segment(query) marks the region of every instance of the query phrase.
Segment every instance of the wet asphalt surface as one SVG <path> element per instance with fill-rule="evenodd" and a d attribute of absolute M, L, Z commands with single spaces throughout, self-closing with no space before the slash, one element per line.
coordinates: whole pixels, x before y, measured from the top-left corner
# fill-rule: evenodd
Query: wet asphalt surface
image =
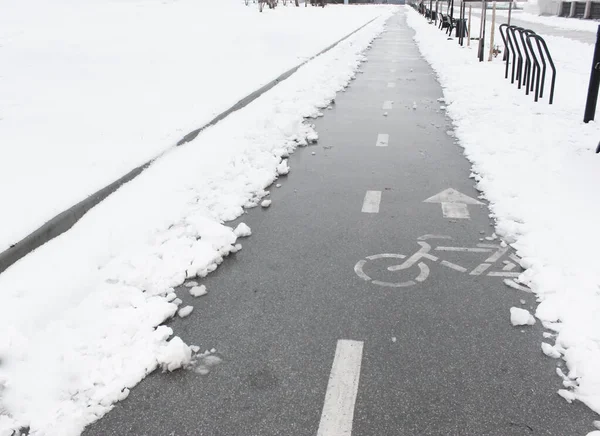
<path fill-rule="evenodd" d="M 298 150 L 290 159 L 291 173 L 277 181 L 284 186 L 271 189 L 272 207 L 251 209 L 231 226 L 243 221 L 250 225 L 254 234 L 242 242 L 244 249 L 228 258 L 218 270 L 201 282 L 210 290 L 207 296 L 193 300 L 183 288 L 177 295 L 196 308 L 190 317 L 169 323 L 185 341 L 205 349 L 216 348 L 223 362 L 205 376 L 186 369 L 169 374 L 153 373 L 133 389 L 129 397 L 83 433 L 87 436 L 140 435 L 149 436 L 219 435 L 226 436 L 316 435 L 337 341 L 343 338 L 365 342 L 352 435 L 461 435 L 484 436 L 549 435 L 562 436 L 587 434 L 596 415 L 580 403 L 568 404 L 555 393 L 562 386 L 554 371 L 558 362 L 541 354 L 542 326 L 515 328 L 509 322 L 510 306 L 534 307 L 533 295 L 504 286 L 501 278 L 469 275 L 426 260 L 431 272 L 423 282 L 404 288 L 379 286 L 358 277 L 353 267 L 367 256 L 382 253 L 411 254 L 418 250 L 417 238 L 425 234 L 448 235 L 452 240 L 429 239 L 433 255 L 473 270 L 489 253 L 433 252 L 438 245 L 474 247 L 493 232 L 486 205 L 469 205 L 470 219 L 444 219 L 440 205 L 422 201 L 450 187 L 476 199 L 478 195 L 469 176 L 470 167 L 451 134 L 452 126 L 437 100 L 443 93 L 429 65 L 421 58 L 405 20 L 403 11 L 391 18 L 386 31 L 374 42 L 360 73 L 324 117 L 314 121 L 320 136 L 318 144 Z M 371 277 L 392 283 L 415 278 L 420 272 L 416 266 L 396 273 L 385 269 L 399 260 L 382 259 L 366 263 L 363 271 Z M 361 213 L 366 190 L 382 191 L 379 213 Z M 375 147 L 378 133 L 389 133 L 389 147 Z M 393 101 L 393 109 L 382 110 L 383 101 Z M 491 270 L 502 270 L 504 256 Z"/>

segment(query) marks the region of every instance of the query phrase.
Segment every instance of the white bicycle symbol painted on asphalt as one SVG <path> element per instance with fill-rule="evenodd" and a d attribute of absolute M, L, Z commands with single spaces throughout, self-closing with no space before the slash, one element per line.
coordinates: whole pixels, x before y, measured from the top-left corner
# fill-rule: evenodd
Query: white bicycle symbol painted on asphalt
<path fill-rule="evenodd" d="M 359 277 L 376 285 L 390 287 L 409 287 L 425 281 L 430 273 L 430 269 L 425 260 L 436 262 L 440 261 L 441 265 L 462 273 L 467 273 L 468 269 L 458 264 L 444 260 L 430 253 L 432 250 L 442 252 L 492 253 L 486 260 L 470 271 L 468 275 L 478 276 L 483 274 L 492 277 L 503 277 L 509 279 L 511 287 L 528 291 L 529 289 L 518 284 L 514 279 L 522 273 L 513 271 L 519 264 L 519 258 L 512 253 L 508 255 L 510 260 L 505 260 L 501 271 L 487 271 L 508 252 L 509 247 L 488 243 L 480 243 L 475 247 L 441 246 L 433 247 L 425 240 L 434 239 L 452 239 L 447 236 L 425 235 L 418 238 L 417 242 L 421 248 L 409 257 L 401 254 L 384 253 L 368 256 L 355 264 L 354 270 Z M 405 260 L 400 264 L 387 267 L 387 271 L 396 272 L 405 271 L 416 265 L 419 271 L 416 277 L 406 281 L 388 282 L 375 279 L 366 274 L 364 268 L 367 263 L 379 260 L 380 259 L 396 259 Z"/>

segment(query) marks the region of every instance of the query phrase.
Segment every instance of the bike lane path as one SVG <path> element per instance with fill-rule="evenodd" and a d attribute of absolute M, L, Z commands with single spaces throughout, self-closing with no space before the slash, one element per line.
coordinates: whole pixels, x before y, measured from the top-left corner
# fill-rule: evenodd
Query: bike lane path
<path fill-rule="evenodd" d="M 470 204 L 446 190 L 453 189 L 477 201 L 469 166 L 451 135 L 452 126 L 441 108 L 442 91 L 429 65 L 421 58 L 402 10 L 389 20 L 387 30 L 374 43 L 355 81 L 336 97 L 336 104 L 315 122 L 320 136 L 319 144 L 298 150 L 290 159 L 291 173 L 271 188 L 272 207 L 251 210 L 240 220 L 250 225 L 254 235 L 243 242 L 244 248 L 203 281 L 210 295 L 194 300 L 181 291 L 177 294 L 196 309 L 188 318 L 171 322 L 175 330 L 184 340 L 210 350 L 213 346 L 223 361 L 204 376 L 191 371 L 152 375 L 138 385 L 112 412 L 85 431 L 85 435 L 353 435 L 574 435 L 588 432 L 595 415 L 581 404 L 568 404 L 555 393 L 562 386 L 554 371 L 558 362 L 541 354 L 542 326 L 512 328 L 509 307 L 533 308 L 533 295 L 504 285 L 501 278 L 486 275 L 490 272 L 512 272 L 508 252 L 480 275 L 469 274 L 498 250 L 476 244 L 499 245 L 499 241 L 485 240 L 493 231 L 485 204 Z M 405 261 L 398 258 L 366 259 L 377 254 L 412 255 L 427 244 L 436 260 L 423 258 L 406 270 L 390 271 L 386 268 Z M 385 284 L 415 284 L 399 287 L 381 285 L 364 279 L 366 275 Z M 450 251 L 439 247 L 468 247 L 476 251 Z M 435 195 L 446 192 L 445 204 L 437 203 Z"/>

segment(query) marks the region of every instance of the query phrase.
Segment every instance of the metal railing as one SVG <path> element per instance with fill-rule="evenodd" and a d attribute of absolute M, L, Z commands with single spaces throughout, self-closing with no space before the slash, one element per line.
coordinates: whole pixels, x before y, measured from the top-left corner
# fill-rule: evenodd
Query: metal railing
<path fill-rule="evenodd" d="M 511 83 L 517 81 L 518 89 L 525 88 L 526 95 L 534 91 L 534 102 L 544 97 L 547 67 L 551 68 L 552 74 L 550 83 L 549 104 L 553 103 L 556 78 L 556 69 L 545 40 L 532 30 L 506 24 L 501 24 L 499 28 L 505 49 L 505 78 L 509 78 L 509 65 L 512 65 L 511 76 Z"/>

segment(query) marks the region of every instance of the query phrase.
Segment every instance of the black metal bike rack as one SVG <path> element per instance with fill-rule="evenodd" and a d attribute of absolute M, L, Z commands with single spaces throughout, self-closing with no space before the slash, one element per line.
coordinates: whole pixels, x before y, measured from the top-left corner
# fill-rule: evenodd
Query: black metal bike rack
<path fill-rule="evenodd" d="M 516 26 L 501 24 L 499 28 L 504 44 L 506 56 L 505 78 L 509 78 L 509 64 L 512 64 L 511 83 L 517 82 L 519 90 L 523 85 L 527 96 L 534 91 L 534 102 L 543 98 L 547 67 L 548 64 L 552 72 L 550 87 L 549 104 L 553 103 L 556 74 L 556 69 L 545 40 L 533 31 Z M 535 47 L 531 41 L 535 40 Z"/>

